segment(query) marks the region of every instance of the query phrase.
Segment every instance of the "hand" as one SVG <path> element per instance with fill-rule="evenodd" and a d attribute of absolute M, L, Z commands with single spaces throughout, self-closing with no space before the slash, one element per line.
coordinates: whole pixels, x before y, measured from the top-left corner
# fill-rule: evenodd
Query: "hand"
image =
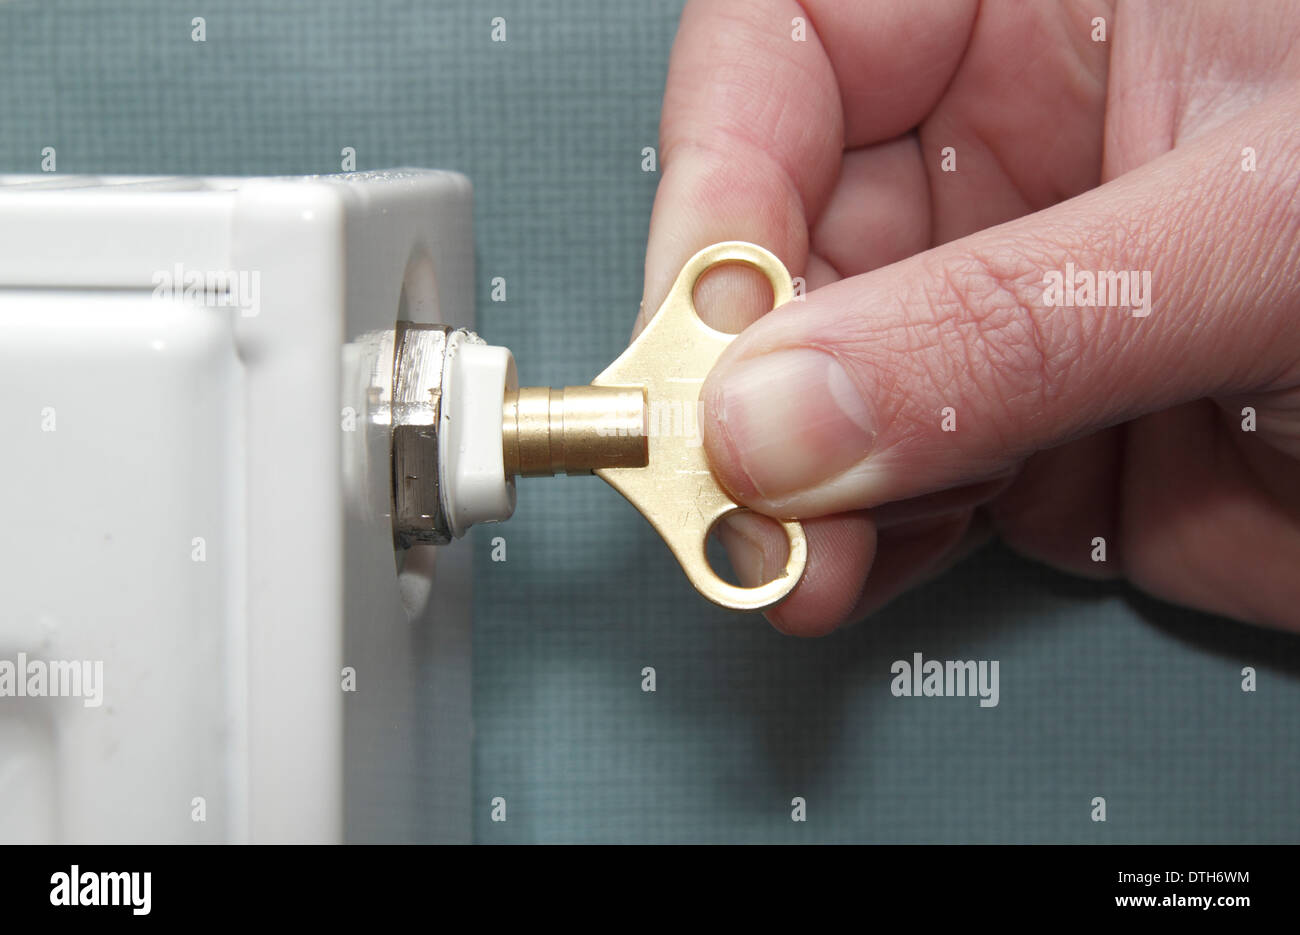
<path fill-rule="evenodd" d="M 738 499 L 762 514 L 803 519 L 810 547 L 806 578 L 768 617 L 782 631 L 813 636 L 860 618 L 996 533 L 1021 553 L 1090 578 L 1121 575 L 1157 597 L 1247 621 L 1300 628 L 1300 8 L 1283 2 L 1014 4 L 992 0 L 878 0 L 868 3 L 719 0 L 688 5 L 673 51 L 661 124 L 661 180 L 649 233 L 644 310 L 656 310 L 685 259 L 712 241 L 741 238 L 769 247 L 808 285 L 807 296 L 767 315 L 767 289 L 751 271 L 730 267 L 708 275 L 696 294 L 706 321 L 739 334 L 703 387 L 705 444 L 716 473 Z M 743 514 L 721 531 L 741 579 L 753 585 L 781 568 L 786 547 L 778 526 Z M 1049 306 L 1052 278 L 1084 270 L 1150 282 L 1139 308 L 1092 306 L 1078 295 Z M 1094 41 L 1093 16 L 1105 17 L 1106 42 Z"/>

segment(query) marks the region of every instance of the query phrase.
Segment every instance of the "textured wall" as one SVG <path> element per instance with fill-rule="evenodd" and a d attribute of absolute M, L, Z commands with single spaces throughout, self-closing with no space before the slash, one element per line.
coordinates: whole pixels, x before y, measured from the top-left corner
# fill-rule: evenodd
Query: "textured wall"
<path fill-rule="evenodd" d="M 814 643 L 781 638 L 759 621 L 712 609 L 694 594 L 654 534 L 620 498 L 596 479 L 523 481 L 516 519 L 477 536 L 475 661 L 477 764 L 475 828 L 480 841 L 1279 841 L 1300 839 L 1300 649 L 1295 640 L 1172 609 L 1118 587 L 1077 583 L 993 549 L 860 627 Z M 18 2 L 0 3 L 0 171 L 36 172 L 42 146 L 56 146 L 61 172 L 284 174 L 338 171 L 341 147 L 356 147 L 358 168 L 417 165 L 460 169 L 476 182 L 481 331 L 516 350 L 525 383 L 585 383 L 623 347 L 639 299 L 642 255 L 655 176 L 641 172 L 641 147 L 654 144 L 665 65 L 679 7 L 677 2 L 366 2 Z M 903 699 L 890 696 L 890 664 L 918 652 L 927 658 L 999 660 L 1000 704 L 981 709 L 974 699 Z M 1239 690 L 1243 665 L 1259 668 L 1259 692 Z M 207 17 L 207 42 L 190 42 L 191 16 Z M 1107 798 L 1108 822 L 1090 822 L 1090 799 Z M 507 42 L 490 42 L 490 19 L 507 17 Z M 491 562 L 489 538 L 507 539 L 507 562 Z M 507 302 L 487 301 L 494 276 L 506 278 Z M 789 820 L 794 796 L 807 799 L 807 822 Z M 644 666 L 656 667 L 657 692 L 639 689 Z M 508 821 L 492 822 L 489 802 L 504 796 Z"/>

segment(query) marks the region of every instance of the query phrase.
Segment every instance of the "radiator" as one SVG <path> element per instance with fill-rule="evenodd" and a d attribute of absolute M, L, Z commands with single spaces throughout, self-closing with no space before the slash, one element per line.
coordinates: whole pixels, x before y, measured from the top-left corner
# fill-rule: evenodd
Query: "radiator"
<path fill-rule="evenodd" d="M 184 178 L 0 176 L 0 478 L 0 840 L 7 842 L 469 841 L 470 834 L 470 557 L 467 542 L 394 550 L 388 427 L 374 417 L 374 375 L 391 366 L 391 342 L 374 341 L 401 321 L 473 327 L 474 289 L 471 188 L 464 176 L 438 171 L 396 170 L 309 178 Z"/>

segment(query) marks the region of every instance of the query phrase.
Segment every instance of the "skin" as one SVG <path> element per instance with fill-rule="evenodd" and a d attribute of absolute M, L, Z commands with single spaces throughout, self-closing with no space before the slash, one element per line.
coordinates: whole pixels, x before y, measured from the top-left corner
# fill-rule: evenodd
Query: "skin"
<path fill-rule="evenodd" d="M 996 0 L 874 0 L 870 3 L 712 0 L 687 5 L 673 50 L 661 122 L 661 179 L 650 227 L 643 314 L 658 308 L 685 259 L 709 243 L 734 238 L 763 244 L 808 284 L 805 298 L 769 313 L 770 292 L 752 272 L 733 266 L 710 273 L 696 293 L 703 318 L 738 335 L 704 385 L 704 438 L 714 470 L 738 500 L 755 510 L 720 530 L 742 582 L 769 579 L 784 562 L 784 539 L 766 515 L 804 520 L 811 558 L 803 581 L 768 617 L 782 632 L 818 636 L 871 613 L 906 589 L 938 573 L 995 533 L 1024 555 L 1088 578 L 1120 575 L 1159 598 L 1250 622 L 1300 630 L 1300 28 L 1300 4 L 1286 2 L 1013 3 Z M 1075 269 L 1151 271 L 1150 317 L 1114 308 L 1045 308 L 1043 273 Z M 942 149 L 955 147 L 957 172 L 941 172 Z M 1106 19 L 1107 42 L 1092 41 L 1093 16 Z M 1106 563 L 1091 560 L 1096 536 L 1107 542 Z M 1256 412 L 1256 432 L 1243 431 L 1243 406 Z M 957 431 L 940 429 L 945 406 L 955 412 Z M 790 37 L 795 17 L 806 21 L 806 42 Z M 1256 171 L 1242 171 L 1243 148 L 1256 152 Z M 837 415 L 847 398 L 856 432 Z M 843 372 L 827 392 L 829 364 Z"/>

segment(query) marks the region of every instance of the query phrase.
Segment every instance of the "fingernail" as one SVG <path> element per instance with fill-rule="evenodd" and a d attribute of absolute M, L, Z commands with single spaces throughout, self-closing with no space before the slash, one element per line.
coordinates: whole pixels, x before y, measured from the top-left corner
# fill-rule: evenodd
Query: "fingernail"
<path fill-rule="evenodd" d="M 735 487 L 749 486 L 750 492 L 769 500 L 806 490 L 838 475 L 867 456 L 871 440 L 871 416 L 860 393 L 836 358 L 822 351 L 800 348 L 749 358 L 725 370 L 709 393 L 708 414 L 725 438 L 734 465 L 721 465 L 724 476 L 735 466 L 743 472 L 743 478 L 723 476 L 723 481 Z"/>

